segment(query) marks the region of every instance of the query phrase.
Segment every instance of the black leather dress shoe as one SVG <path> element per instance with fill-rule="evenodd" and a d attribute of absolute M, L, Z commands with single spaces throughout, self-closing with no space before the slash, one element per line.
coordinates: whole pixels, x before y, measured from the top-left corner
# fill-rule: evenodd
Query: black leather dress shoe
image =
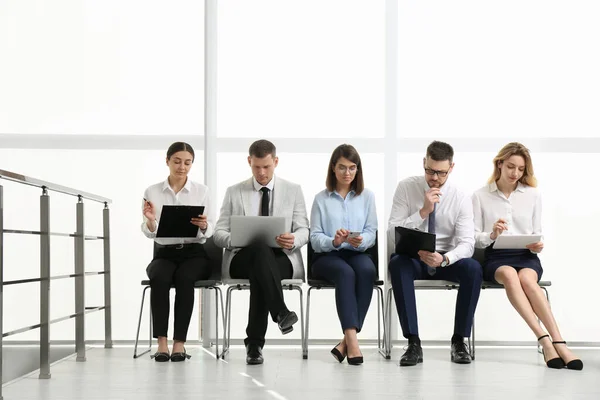
<path fill-rule="evenodd" d="M 461 343 L 453 343 L 451 346 L 451 361 L 455 363 L 462 364 L 470 364 L 472 360 L 466 344 L 463 342 Z"/>
<path fill-rule="evenodd" d="M 277 321 L 279 329 L 281 330 L 282 334 L 286 334 L 293 331 L 293 324 L 298 323 L 298 318 L 295 312 L 291 311 L 281 311 L 277 317 Z"/>
<path fill-rule="evenodd" d="M 399 364 L 401 366 L 413 366 L 423 362 L 423 356 L 422 347 L 414 342 L 413 344 L 409 344 L 406 351 L 401 358 Z"/>
<path fill-rule="evenodd" d="M 256 344 L 249 344 L 247 345 L 246 346 L 246 350 L 247 354 L 246 361 L 248 365 L 256 365 L 263 364 L 264 360 L 260 346 Z"/>

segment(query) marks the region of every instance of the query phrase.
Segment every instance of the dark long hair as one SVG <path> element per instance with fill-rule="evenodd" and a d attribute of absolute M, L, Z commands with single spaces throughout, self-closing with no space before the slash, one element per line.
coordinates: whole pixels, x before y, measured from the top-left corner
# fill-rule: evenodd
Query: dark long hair
<path fill-rule="evenodd" d="M 326 186 L 329 191 L 335 191 L 337 180 L 334 169 L 339 159 L 343 157 L 356 164 L 357 170 L 354 179 L 351 184 L 351 189 L 355 191 L 356 195 L 359 195 L 364 189 L 363 173 L 361 159 L 356 149 L 352 145 L 346 144 L 342 144 L 333 151 L 329 164 L 326 182 Z"/>

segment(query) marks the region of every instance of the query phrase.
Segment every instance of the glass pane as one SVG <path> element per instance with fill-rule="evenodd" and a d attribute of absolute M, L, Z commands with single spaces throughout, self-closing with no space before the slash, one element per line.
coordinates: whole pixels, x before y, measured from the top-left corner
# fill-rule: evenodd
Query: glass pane
<path fill-rule="evenodd" d="M 503 137 L 507 135 L 518 137 L 599 137 L 600 121 L 596 116 L 600 105 L 600 74 L 600 53 L 595 51 L 600 33 L 600 3 L 591 0 L 572 2 L 522 1 L 484 2 L 473 0 L 446 1 L 436 0 L 427 2 L 399 1 L 398 28 L 398 137 Z"/>
<path fill-rule="evenodd" d="M 204 3 L 196 0 L 168 1 L 78 1 L 44 2 L 24 0 L 12 3 L 0 13 L 0 24 L 4 32 L 0 37 L 0 133 L 63 134 L 175 134 L 201 134 L 203 130 L 204 84 Z"/>
<path fill-rule="evenodd" d="M 218 136 L 226 137 L 384 137 L 384 69 L 385 65 L 384 40 L 385 0 L 311 0 L 300 2 L 289 2 L 274 0 L 221 0 L 219 6 Z"/>

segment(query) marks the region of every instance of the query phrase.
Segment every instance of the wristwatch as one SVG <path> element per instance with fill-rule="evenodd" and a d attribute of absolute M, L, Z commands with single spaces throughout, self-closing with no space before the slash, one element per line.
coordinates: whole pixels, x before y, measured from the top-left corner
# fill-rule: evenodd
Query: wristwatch
<path fill-rule="evenodd" d="M 448 258 L 444 255 L 441 256 L 443 256 L 443 260 L 440 265 L 440 267 L 443 267 L 441 268 L 448 266 L 449 262 Z"/>

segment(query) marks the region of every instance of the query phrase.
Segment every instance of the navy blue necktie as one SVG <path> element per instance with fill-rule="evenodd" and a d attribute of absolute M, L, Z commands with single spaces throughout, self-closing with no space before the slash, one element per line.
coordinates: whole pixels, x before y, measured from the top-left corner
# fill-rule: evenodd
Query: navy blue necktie
<path fill-rule="evenodd" d="M 259 190 L 262 192 L 261 207 L 261 216 L 269 216 L 269 195 L 270 189 L 266 187 L 263 187 Z"/>
<path fill-rule="evenodd" d="M 437 206 L 437 203 L 434 203 L 434 210 L 429 214 L 428 219 L 428 232 L 431 233 L 435 234 L 435 214 Z M 428 266 L 427 267 L 427 268 L 429 275 L 433 276 L 436 272 L 436 268 Z"/>

